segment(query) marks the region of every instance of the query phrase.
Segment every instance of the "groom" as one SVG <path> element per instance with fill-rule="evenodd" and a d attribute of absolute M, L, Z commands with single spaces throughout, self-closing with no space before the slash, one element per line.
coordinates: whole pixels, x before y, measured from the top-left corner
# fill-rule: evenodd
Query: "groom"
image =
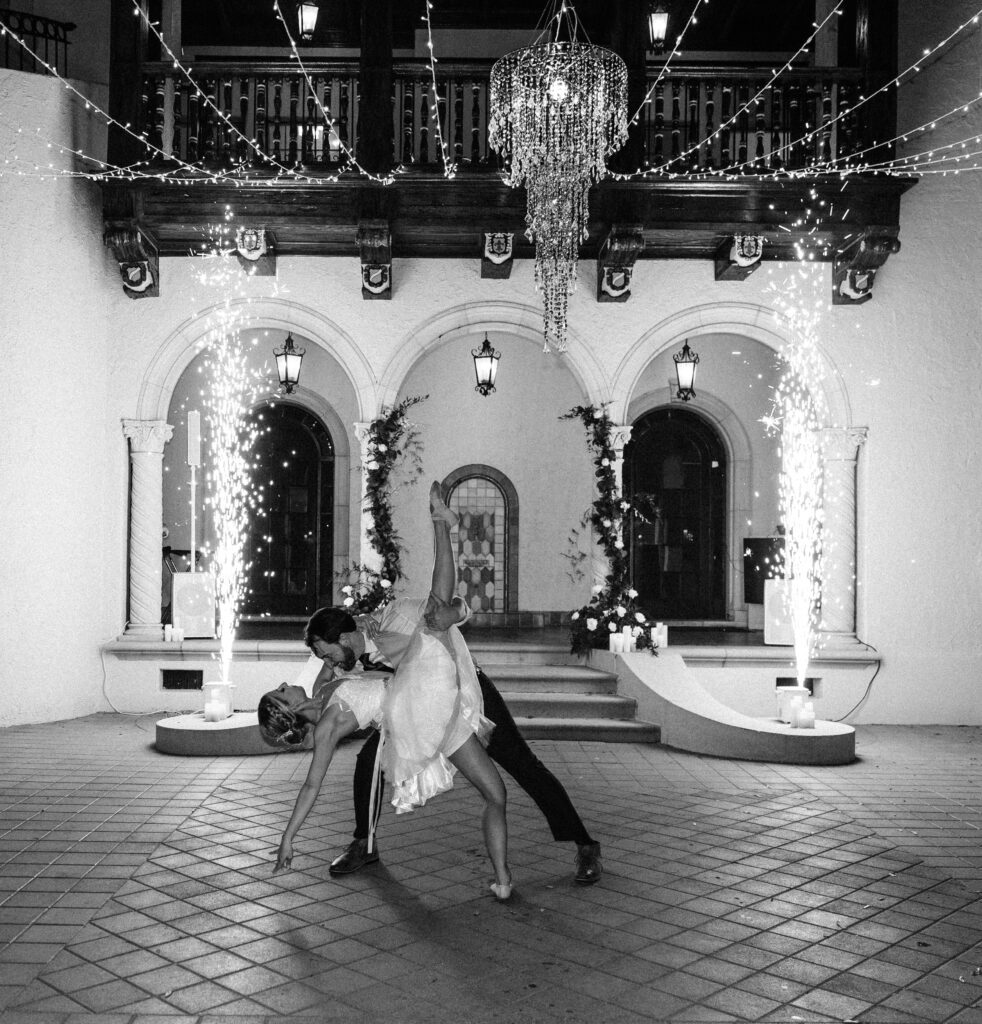
<path fill-rule="evenodd" d="M 477 667 L 486 716 L 495 724 L 487 749 L 488 755 L 511 775 L 541 809 L 556 841 L 571 841 L 577 844 L 575 882 L 584 885 L 596 883 L 602 875 L 601 846 L 590 837 L 562 784 L 533 753 L 519 731 L 506 704 L 490 679 Z M 357 620 L 342 608 L 323 607 L 313 614 L 305 629 L 304 642 L 325 664 L 324 671 L 332 672 L 334 665 L 350 666 L 357 657 L 366 667 L 394 671 L 405 653 L 414 630 L 424 616 L 425 602 L 400 598 Z M 331 875 L 348 874 L 379 860 L 377 848 L 368 849 L 370 821 L 377 822 L 381 810 L 383 778 L 376 795 L 375 807 L 371 806 L 372 778 L 380 734 L 374 730 L 358 753 L 354 776 L 355 829 L 353 842 L 330 866 Z M 439 630 L 459 620 L 459 611 L 453 605 L 443 604 L 426 615 L 426 625 Z"/>

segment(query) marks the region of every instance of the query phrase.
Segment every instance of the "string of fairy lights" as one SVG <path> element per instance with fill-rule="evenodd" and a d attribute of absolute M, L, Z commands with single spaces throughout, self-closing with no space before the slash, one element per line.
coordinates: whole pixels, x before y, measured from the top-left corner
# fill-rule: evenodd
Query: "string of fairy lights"
<path fill-rule="evenodd" d="M 183 186 L 207 184 L 259 188 L 286 182 L 313 184 L 336 182 L 346 170 L 383 185 L 393 185 L 402 169 L 401 165 L 382 175 L 365 169 L 341 136 L 335 119 L 322 103 L 278 0 L 274 0 L 274 11 L 282 24 L 292 57 L 305 81 L 331 140 L 347 161 L 341 172 L 311 172 L 300 166 L 288 166 L 268 153 L 210 98 L 167 44 L 159 28 L 134 0 L 134 15 L 142 17 L 161 44 L 172 66 L 187 80 L 198 101 L 213 111 L 223 126 L 277 174 L 273 178 L 248 176 L 241 165 L 216 169 L 187 161 L 157 145 L 147 134 L 119 121 L 72 83 L 0 18 L 0 37 L 7 36 L 107 126 L 121 130 L 145 148 L 149 158 L 122 167 L 18 126 L 14 130 L 28 137 L 34 134 L 45 147 L 90 165 L 94 169 L 58 168 L 49 161 L 16 154 L 5 156 L 0 172 L 45 179 L 75 177 L 99 180 L 150 180 Z M 942 123 L 973 108 L 982 98 L 982 92 L 913 128 L 854 152 L 819 161 L 802 168 L 761 168 L 757 157 L 715 168 L 673 168 L 704 148 L 746 114 L 808 48 L 829 20 L 842 14 L 840 2 L 822 20 L 794 56 L 772 72 L 768 82 L 717 127 L 665 163 L 610 175 L 617 181 L 655 178 L 707 180 L 744 180 L 749 170 L 758 180 L 800 178 L 841 178 L 864 173 L 901 175 L 962 173 L 982 169 L 981 152 L 969 148 L 982 140 L 976 133 L 942 146 L 880 160 L 862 161 L 863 156 L 936 129 Z M 911 82 L 926 64 L 966 31 L 979 25 L 982 7 L 932 46 L 924 47 L 920 56 L 899 74 L 803 133 L 799 138 L 780 143 L 780 153 L 805 145 L 885 92 Z M 433 0 L 423 0 L 432 98 L 428 106 L 445 179 L 453 179 L 458 171 L 444 134 L 432 26 Z M 630 123 L 637 125 L 645 108 L 651 105 L 656 90 L 668 75 L 673 59 L 680 54 L 686 31 L 698 21 L 697 13 L 709 0 L 698 1 Z"/>

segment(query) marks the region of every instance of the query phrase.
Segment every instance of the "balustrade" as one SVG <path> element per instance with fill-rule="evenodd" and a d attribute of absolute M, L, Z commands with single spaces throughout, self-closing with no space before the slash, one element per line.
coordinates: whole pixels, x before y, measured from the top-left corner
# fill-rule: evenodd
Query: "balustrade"
<path fill-rule="evenodd" d="M 152 142 L 166 154 L 194 164 L 262 170 L 258 149 L 278 164 L 325 172 L 346 166 L 345 149 L 358 152 L 359 114 L 357 61 L 311 62 L 306 77 L 291 64 L 198 63 L 188 68 L 197 89 L 178 68 L 162 63 L 144 65 L 143 126 Z M 839 117 L 858 96 L 860 72 L 849 69 L 804 69 L 787 72 L 769 85 L 770 73 L 751 69 L 678 67 L 653 88 L 641 118 L 646 164 L 673 172 L 729 170 L 749 174 L 806 168 L 856 153 L 866 143 L 856 114 Z M 429 64 L 423 60 L 394 62 L 391 135 L 394 165 L 434 170 L 441 167 L 440 133 L 449 159 L 461 169 L 498 169 L 498 156 L 487 147 L 489 61 L 439 62 L 435 94 Z"/>
<path fill-rule="evenodd" d="M 47 73 L 32 55 L 14 40 L 12 34 L 21 38 L 28 47 L 63 77 L 68 77 L 68 33 L 77 27 L 74 23 L 58 21 L 32 14 L 0 7 L 0 20 L 10 31 L 0 35 L 0 67 L 30 72 Z"/>

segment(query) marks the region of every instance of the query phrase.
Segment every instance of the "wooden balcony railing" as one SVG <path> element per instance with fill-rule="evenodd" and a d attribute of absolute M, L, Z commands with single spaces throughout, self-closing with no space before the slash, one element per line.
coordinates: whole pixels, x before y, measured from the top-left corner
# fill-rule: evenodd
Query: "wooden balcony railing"
<path fill-rule="evenodd" d="M 76 27 L 74 23 L 58 21 L 0 7 L 0 22 L 10 30 L 0 35 L 0 67 L 17 70 L 44 74 L 48 73 L 33 56 L 13 39 L 11 33 L 21 38 L 33 52 L 54 68 L 62 78 L 68 76 L 68 33 Z"/>
<path fill-rule="evenodd" d="M 201 166 L 268 170 L 247 139 L 278 164 L 315 173 L 335 171 L 346 164 L 345 148 L 358 154 L 359 126 L 358 61 L 309 62 L 310 82 L 293 64 L 197 63 L 187 69 L 208 103 L 180 70 L 168 63 L 144 64 L 143 126 L 151 143 L 169 156 Z M 679 67 L 657 85 L 644 111 L 641 127 L 646 163 L 673 171 L 736 169 L 744 173 L 805 168 L 854 154 L 867 144 L 855 115 L 836 118 L 857 99 L 861 74 L 857 70 L 828 68 L 788 71 L 769 86 L 770 72 L 729 68 Z M 439 62 L 437 86 L 440 100 L 435 105 L 429 66 L 425 61 L 402 61 L 394 63 L 391 134 L 394 164 L 432 169 L 442 166 L 434 110 L 436 106 L 448 157 L 463 169 L 496 169 L 498 156 L 487 147 L 489 61 Z"/>

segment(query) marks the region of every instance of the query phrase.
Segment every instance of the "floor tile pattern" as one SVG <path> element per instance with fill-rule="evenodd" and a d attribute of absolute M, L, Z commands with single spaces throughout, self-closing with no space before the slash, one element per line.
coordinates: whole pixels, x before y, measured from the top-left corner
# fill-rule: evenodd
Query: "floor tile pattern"
<path fill-rule="evenodd" d="M 979 730 L 877 727 L 860 730 L 858 762 L 843 768 L 801 768 L 698 757 L 652 745 L 539 742 L 534 748 L 562 779 L 604 849 L 605 875 L 596 887 L 573 886 L 571 845 L 553 843 L 535 806 L 514 785 L 509 788 L 510 861 L 517 885 L 513 902 L 499 905 L 485 892 L 489 874 L 479 830 L 480 801 L 465 783 L 413 815 L 382 817 L 380 864 L 337 880 L 326 870 L 351 829 L 350 781 L 356 745 L 343 746 L 297 845 L 294 871 L 272 876 L 271 857 L 306 769 L 307 755 L 181 760 L 152 751 L 152 719 L 101 715 L 75 721 L 0 731 L 0 1024 L 212 1024 L 216 1022 L 457 1022 L 479 1024 L 758 1021 L 982 1022 L 982 871 Z"/>

